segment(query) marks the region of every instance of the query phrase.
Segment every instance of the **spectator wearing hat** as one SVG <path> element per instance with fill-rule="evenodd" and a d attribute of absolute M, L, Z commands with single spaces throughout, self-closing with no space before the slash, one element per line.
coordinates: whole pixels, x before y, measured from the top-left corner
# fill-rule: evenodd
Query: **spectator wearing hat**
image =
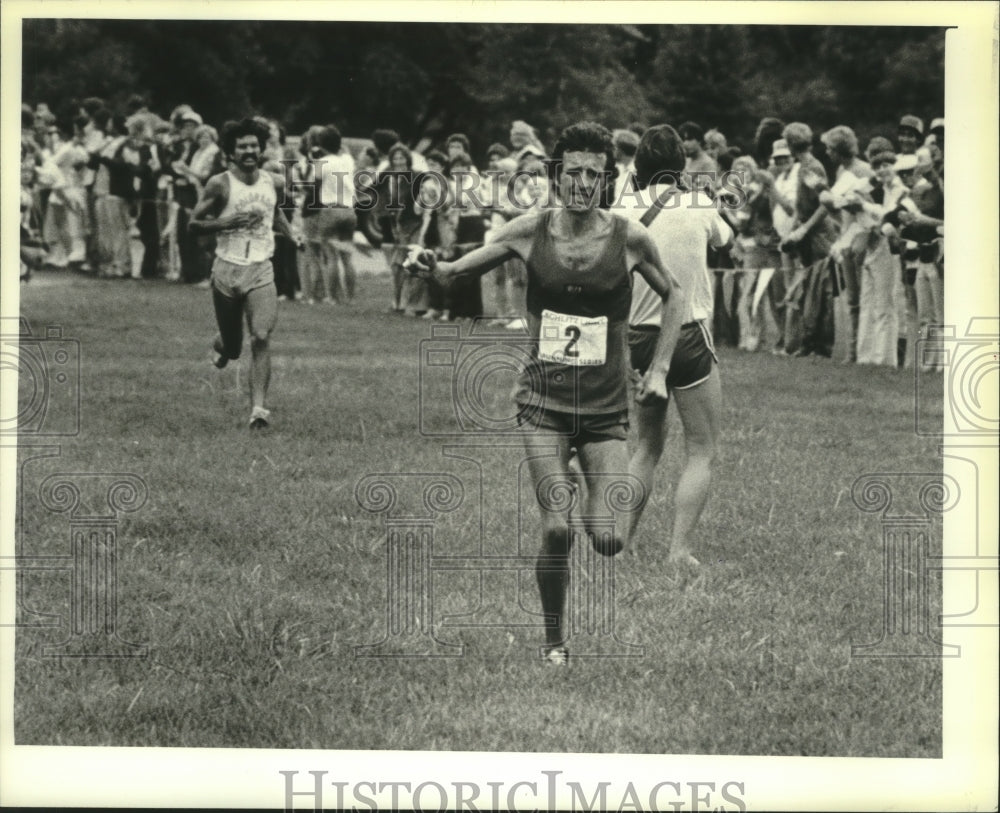
<path fill-rule="evenodd" d="M 939 341 L 941 325 L 944 321 L 944 284 L 940 234 L 944 226 L 944 191 L 934 169 L 931 148 L 920 147 L 914 155 L 901 155 L 895 165 L 896 173 L 903 185 L 909 189 L 909 196 L 915 208 L 899 208 L 900 235 L 904 241 L 903 262 L 909 333 L 911 345 L 908 362 L 917 365 L 925 372 L 941 371 L 939 355 L 933 351 L 933 345 Z M 915 341 L 916 335 L 928 340 L 922 359 L 915 359 Z"/>
<path fill-rule="evenodd" d="M 191 162 L 199 147 L 195 134 L 203 124 L 202 117 L 187 105 L 181 105 L 171 113 L 171 122 L 175 131 L 165 169 L 172 181 L 173 201 L 176 206 L 176 237 L 180 268 L 180 279 L 187 283 L 199 283 L 207 279 L 210 272 L 210 264 L 206 262 L 199 247 L 200 236 L 189 231 L 188 224 L 203 184 L 207 179 L 199 179 L 192 171 Z"/>
<path fill-rule="evenodd" d="M 906 114 L 900 120 L 897 132 L 897 142 L 901 155 L 913 155 L 922 142 L 924 135 L 924 128 L 923 121 L 915 115 Z"/>
<path fill-rule="evenodd" d="M 932 372 L 941 371 L 940 354 L 933 349 L 939 341 L 941 326 L 943 322 L 943 258 L 941 249 L 944 220 L 944 202 L 943 185 L 936 164 L 940 165 L 940 151 L 933 142 L 929 147 L 920 147 L 914 156 L 916 163 L 912 169 L 897 172 L 903 184 L 910 188 L 910 196 L 918 211 L 900 210 L 901 235 L 907 242 L 916 244 L 916 258 L 913 273 L 913 288 L 916 304 L 918 335 L 926 340 L 925 349 L 919 362 L 921 371 Z"/>
<path fill-rule="evenodd" d="M 513 200 L 523 213 L 547 204 L 552 205 L 552 189 L 549 184 L 544 152 L 533 144 L 526 144 L 518 153 L 519 157 L 513 187 L 510 191 Z"/>
<path fill-rule="evenodd" d="M 775 352 L 779 354 L 793 352 L 797 347 L 794 330 L 796 315 L 793 309 L 788 307 L 786 301 L 788 291 L 793 284 L 796 272 L 796 261 L 794 255 L 782 247 L 794 228 L 795 220 L 795 200 L 797 191 L 799 166 L 793 159 L 785 139 L 779 138 L 771 143 L 767 174 L 763 173 L 758 177 L 766 189 L 771 206 L 772 223 L 779 240 L 780 273 L 776 273 L 772 279 L 771 297 L 775 305 L 775 317 L 782 334 Z"/>
<path fill-rule="evenodd" d="M 944 149 L 945 121 L 944 117 L 939 117 L 932 120 L 929 128 L 928 142 L 931 138 L 943 154 Z"/>
<path fill-rule="evenodd" d="M 862 200 L 870 198 L 871 184 L 874 174 L 869 164 L 858 157 L 858 141 L 852 128 L 841 125 L 824 132 L 821 139 L 829 155 L 836 163 L 836 179 L 831 189 L 820 193 L 820 202 L 839 220 L 840 234 L 831 247 L 831 256 L 834 261 L 838 291 L 843 291 L 846 300 L 850 325 L 850 335 L 848 339 L 848 363 L 857 361 L 857 334 L 860 310 L 860 274 L 867 248 L 869 231 L 871 226 L 870 217 L 862 210 Z"/>
<path fill-rule="evenodd" d="M 875 136 L 869 142 L 864 151 L 865 160 L 872 166 L 874 156 L 886 152 L 895 154 L 895 149 L 892 143 L 889 139 L 882 136 Z M 879 183 L 878 179 L 876 174 L 876 182 Z"/>
<path fill-rule="evenodd" d="M 702 127 L 695 122 L 687 121 L 680 125 L 677 130 L 682 140 L 682 148 L 685 156 L 684 181 L 691 190 L 701 190 L 713 197 L 718 174 L 718 163 L 704 149 L 704 132 Z"/>
<path fill-rule="evenodd" d="M 900 324 L 906 325 L 906 309 L 898 247 L 898 231 L 894 223 L 898 223 L 898 207 L 912 206 L 907 190 L 896 174 L 897 155 L 890 151 L 873 152 L 871 143 L 869 149 L 871 166 L 880 184 L 872 192 L 871 201 L 864 204 L 863 209 L 877 217 L 871 232 L 868 251 L 862 267 L 857 356 L 857 363 L 895 367 L 902 364 L 907 340 L 900 336 Z"/>
<path fill-rule="evenodd" d="M 635 173 L 634 158 L 641 138 L 629 129 L 615 129 L 612 134 L 612 139 L 614 147 L 615 160 L 618 171 L 613 194 L 613 201 L 620 201 L 622 196 L 626 191 L 635 189 L 634 177 Z"/>
<path fill-rule="evenodd" d="M 510 142 L 514 152 L 513 156 L 518 163 L 519 170 L 523 167 L 526 155 L 532 155 L 542 160 L 547 156 L 545 150 L 534 128 L 523 120 L 515 120 L 511 126 L 509 136 Z"/>
<path fill-rule="evenodd" d="M 899 300 L 900 316 L 899 366 L 908 368 L 913 367 L 919 328 L 916 280 L 920 251 L 919 243 L 909 232 L 908 224 L 919 215 L 919 210 L 910 193 L 910 189 L 915 182 L 918 159 L 915 154 L 898 154 L 893 167 L 900 191 L 895 210 L 889 212 L 888 218 L 894 228 L 895 244 L 899 251 L 901 267 L 902 295 Z"/>

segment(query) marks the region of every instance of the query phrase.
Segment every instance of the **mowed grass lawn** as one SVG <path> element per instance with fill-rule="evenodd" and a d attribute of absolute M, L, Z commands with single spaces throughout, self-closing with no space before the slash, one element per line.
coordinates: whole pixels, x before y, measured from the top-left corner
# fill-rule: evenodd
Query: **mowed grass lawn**
<path fill-rule="evenodd" d="M 940 472 L 933 440 L 915 436 L 913 374 L 720 349 L 725 391 L 722 442 L 711 497 L 696 536 L 701 572 L 686 578 L 666 565 L 671 496 L 683 451 L 675 414 L 656 496 L 641 525 L 637 552 L 615 558 L 618 637 L 643 646 L 642 658 L 573 660 L 568 669 L 547 667 L 537 660 L 541 631 L 517 625 L 461 630 L 441 626 L 443 615 L 473 611 L 478 603 L 473 573 L 434 572 L 433 596 L 438 637 L 464 645 L 463 657 L 430 659 L 357 658 L 355 645 L 378 642 L 386 630 L 386 534 L 383 517 L 361 510 L 353 492 L 360 477 L 377 472 L 453 472 L 465 485 L 465 503 L 437 519 L 435 554 L 468 553 L 478 546 L 480 522 L 496 552 L 533 552 L 539 526 L 535 507 L 519 511 L 515 479 L 488 476 L 480 520 L 475 465 L 443 455 L 445 442 L 417 433 L 419 341 L 429 335 L 429 323 L 387 315 L 388 281 L 367 276 L 352 309 L 282 303 L 274 339 L 273 430 L 253 436 L 245 427 L 249 410 L 241 364 L 220 372 L 208 365 L 213 323 L 209 292 L 161 282 L 109 282 L 42 274 L 21 289 L 21 308 L 36 334 L 55 323 L 82 343 L 82 433 L 63 442 L 60 457 L 28 462 L 21 524 L 25 556 L 69 556 L 69 520 L 39 506 L 38 483 L 51 472 L 130 472 L 148 484 L 148 502 L 119 522 L 118 611 L 120 637 L 150 646 L 147 659 L 74 660 L 43 657 L 43 646 L 66 639 L 71 585 L 67 573 L 27 570 L 22 579 L 22 621 L 44 612 L 61 616 L 61 627 L 21 627 L 17 633 L 16 738 L 19 744 L 933 757 L 941 756 L 941 665 L 937 659 L 851 658 L 850 645 L 877 641 L 883 616 L 881 527 L 877 515 L 862 514 L 851 501 L 851 483 L 867 472 Z M 539 611 L 532 575 L 520 577 L 525 610 Z M 437 380 L 428 395 L 446 405 L 451 389 Z M 930 396 L 920 408 L 939 415 L 942 405 Z M 933 582 L 932 617 L 937 618 L 940 585 Z"/>

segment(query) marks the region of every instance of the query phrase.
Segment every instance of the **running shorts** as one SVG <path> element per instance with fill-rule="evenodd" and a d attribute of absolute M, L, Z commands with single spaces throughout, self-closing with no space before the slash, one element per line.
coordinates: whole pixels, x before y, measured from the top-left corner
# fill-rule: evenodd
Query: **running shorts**
<path fill-rule="evenodd" d="M 666 380 L 667 386 L 672 389 L 688 389 L 705 381 L 711 373 L 713 364 L 718 362 L 710 335 L 702 320 L 682 324 Z M 640 326 L 629 328 L 629 348 L 632 367 L 641 375 L 645 374 L 652 362 L 660 331 L 656 326 Z"/>
<path fill-rule="evenodd" d="M 211 276 L 214 287 L 225 296 L 231 299 L 237 299 L 258 288 L 274 283 L 274 275 L 272 263 L 270 259 L 246 265 L 238 265 L 216 256 L 213 264 Z"/>
<path fill-rule="evenodd" d="M 626 440 L 629 427 L 628 412 L 622 411 L 609 413 L 587 414 L 541 409 L 525 405 L 519 405 L 521 409 L 517 423 L 526 431 L 544 430 L 568 437 L 572 445 L 576 446 L 590 442 L 609 440 Z"/>

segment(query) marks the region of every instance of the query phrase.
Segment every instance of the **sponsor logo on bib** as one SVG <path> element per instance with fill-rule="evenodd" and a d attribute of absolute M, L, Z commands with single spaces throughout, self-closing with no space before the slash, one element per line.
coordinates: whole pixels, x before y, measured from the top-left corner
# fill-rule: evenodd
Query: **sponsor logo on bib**
<path fill-rule="evenodd" d="M 540 327 L 538 356 L 540 360 L 574 366 L 599 366 L 605 364 L 606 358 L 608 320 L 606 316 L 592 317 L 585 317 L 543 310 Z"/>

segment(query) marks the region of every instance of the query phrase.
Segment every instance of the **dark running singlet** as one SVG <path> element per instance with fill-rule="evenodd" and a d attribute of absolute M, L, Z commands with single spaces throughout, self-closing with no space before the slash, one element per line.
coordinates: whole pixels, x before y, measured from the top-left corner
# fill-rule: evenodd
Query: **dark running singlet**
<path fill-rule="evenodd" d="M 549 230 L 554 212 L 550 210 L 540 216 L 527 263 L 527 305 L 529 330 L 533 341 L 531 358 L 520 375 L 514 398 L 519 405 L 556 411 L 596 414 L 626 411 L 628 407 L 627 379 L 628 319 L 631 301 L 631 278 L 627 268 L 626 245 L 628 220 L 612 214 L 612 230 L 596 263 L 587 270 L 573 271 L 561 265 Z"/>

